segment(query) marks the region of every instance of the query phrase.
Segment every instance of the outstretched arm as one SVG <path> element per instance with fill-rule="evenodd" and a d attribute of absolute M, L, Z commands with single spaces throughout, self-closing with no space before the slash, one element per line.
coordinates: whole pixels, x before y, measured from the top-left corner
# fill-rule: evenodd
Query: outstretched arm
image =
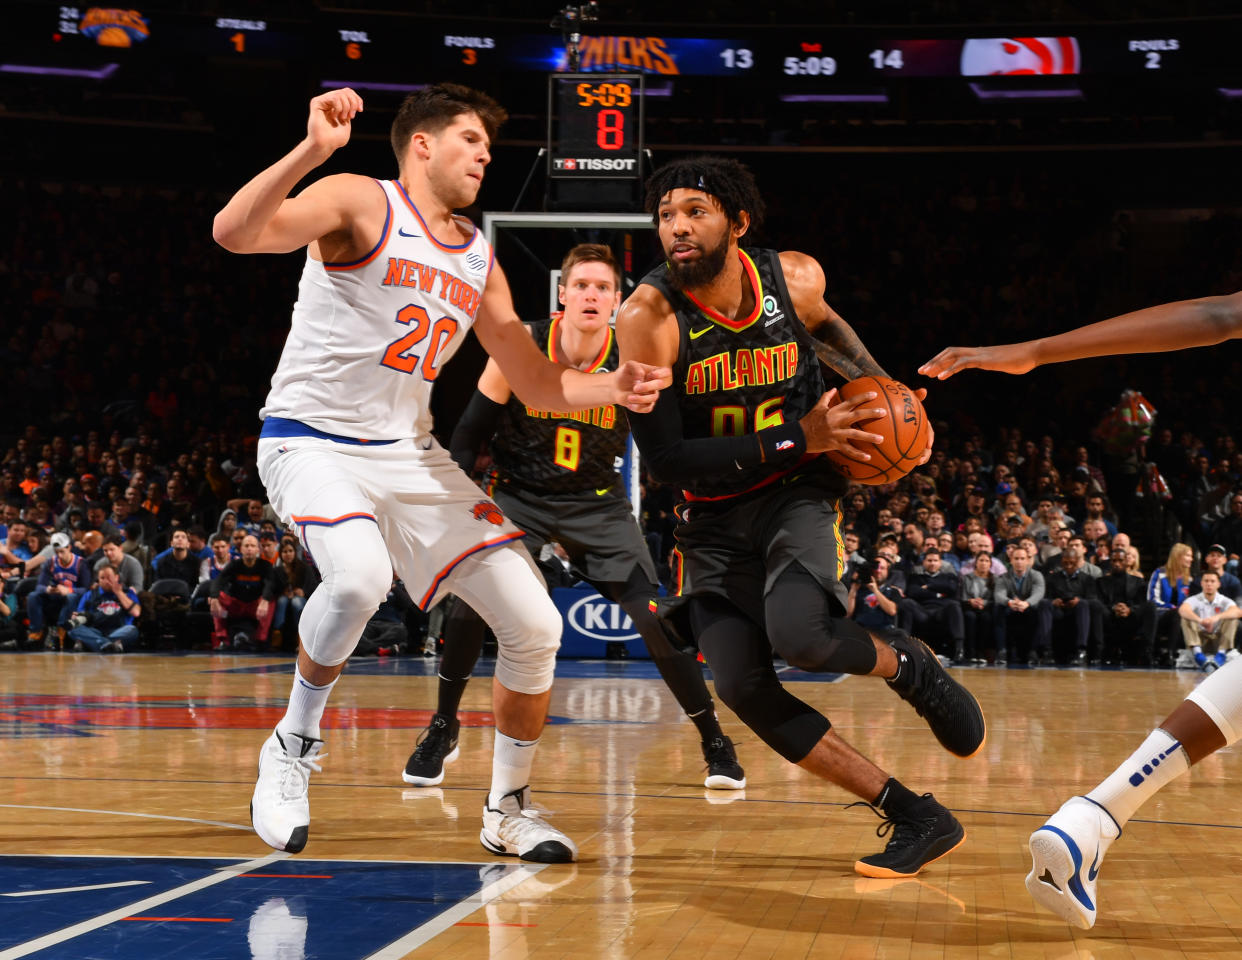
<path fill-rule="evenodd" d="M 514 394 L 525 403 L 540 410 L 572 411 L 618 403 L 633 411 L 646 412 L 653 409 L 660 391 L 671 383 L 671 370 L 666 367 L 629 361 L 610 374 L 588 374 L 550 361 L 540 350 L 514 311 L 510 290 L 503 272 L 497 263 L 489 274 L 474 328 L 483 347 L 494 360 Z"/>
<path fill-rule="evenodd" d="M 1052 336 L 1024 342 L 986 347 L 948 347 L 918 369 L 921 374 L 943 380 L 962 370 L 973 368 L 1020 374 L 1044 364 L 1115 354 L 1166 352 L 1192 347 L 1211 345 L 1242 336 L 1242 291 L 1231 295 L 1202 298 L 1155 306 L 1105 320 Z"/>

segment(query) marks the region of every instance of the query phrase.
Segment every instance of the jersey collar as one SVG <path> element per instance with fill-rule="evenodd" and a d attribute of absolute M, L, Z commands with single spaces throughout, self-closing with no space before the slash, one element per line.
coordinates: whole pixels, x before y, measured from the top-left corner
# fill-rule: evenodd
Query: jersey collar
<path fill-rule="evenodd" d="M 558 356 L 559 330 L 563 315 L 553 316 L 549 329 L 546 347 L 547 355 L 551 361 L 569 366 L 573 365 Z M 601 351 L 598 356 L 582 371 L 588 373 L 596 372 L 604 363 L 612 349 L 614 336 L 614 330 L 610 325 L 607 329 L 607 334 Z"/>
<path fill-rule="evenodd" d="M 727 317 L 701 302 L 689 291 L 683 291 L 687 297 L 707 319 L 733 332 L 739 332 L 749 327 L 758 319 L 762 312 L 764 298 L 761 279 L 756 266 L 748 254 L 739 248 L 738 252 L 745 274 L 750 281 L 754 298 L 754 309 L 748 317 L 734 320 Z"/>

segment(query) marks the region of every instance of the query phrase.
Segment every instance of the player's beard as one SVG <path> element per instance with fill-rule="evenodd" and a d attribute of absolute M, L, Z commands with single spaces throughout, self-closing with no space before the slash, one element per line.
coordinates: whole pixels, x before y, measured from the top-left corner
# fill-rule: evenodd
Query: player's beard
<path fill-rule="evenodd" d="M 670 276 L 674 286 L 683 291 L 700 287 L 710 283 L 723 271 L 729 247 L 727 232 L 721 238 L 718 244 L 712 248 L 700 247 L 700 255 L 695 261 L 681 262 L 670 258 L 668 262 L 670 270 Z"/>

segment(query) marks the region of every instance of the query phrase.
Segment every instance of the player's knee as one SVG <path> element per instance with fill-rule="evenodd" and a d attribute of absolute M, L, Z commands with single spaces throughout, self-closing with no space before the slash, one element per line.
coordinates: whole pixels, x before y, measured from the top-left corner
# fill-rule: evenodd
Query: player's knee
<path fill-rule="evenodd" d="M 788 692 L 777 681 L 753 690 L 750 694 L 739 702 L 730 706 L 743 722 L 775 751 L 791 763 L 797 763 L 806 758 L 831 727 L 826 717 Z"/>
<path fill-rule="evenodd" d="M 532 694 L 541 693 L 550 688 L 561 638 L 562 622 L 559 611 L 547 596 L 540 594 L 538 602 L 533 602 L 523 608 L 518 616 L 508 618 L 499 628 L 493 627 L 497 640 L 497 661 L 495 675 L 502 685 L 515 692 Z"/>
<path fill-rule="evenodd" d="M 874 644 L 866 630 L 852 620 L 824 616 L 799 623 L 787 622 L 780 628 L 771 632 L 772 648 L 791 666 L 813 672 L 834 672 L 865 675 L 875 668 L 876 656 Z"/>
<path fill-rule="evenodd" d="M 376 609 L 384 600 L 392 583 L 393 571 L 387 554 L 379 556 L 369 555 L 341 564 L 324 583 L 337 607 L 346 610 Z"/>

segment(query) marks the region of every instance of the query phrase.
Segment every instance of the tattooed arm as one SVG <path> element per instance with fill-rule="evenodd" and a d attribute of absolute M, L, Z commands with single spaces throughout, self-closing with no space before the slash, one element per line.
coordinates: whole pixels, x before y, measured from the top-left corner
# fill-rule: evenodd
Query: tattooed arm
<path fill-rule="evenodd" d="M 822 269 L 815 259 L 800 253 L 788 251 L 780 253 L 781 263 L 787 286 L 796 311 L 815 341 L 815 351 L 820 360 L 848 381 L 865 375 L 888 376 L 886 372 L 873 358 L 851 326 L 826 303 L 824 296 L 826 281 Z"/>

